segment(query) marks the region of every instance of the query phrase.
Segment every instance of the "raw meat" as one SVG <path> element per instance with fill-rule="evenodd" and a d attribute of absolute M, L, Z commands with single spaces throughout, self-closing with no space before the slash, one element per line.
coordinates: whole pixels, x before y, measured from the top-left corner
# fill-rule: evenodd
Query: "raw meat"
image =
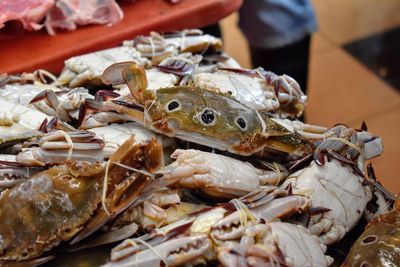
<path fill-rule="evenodd" d="M 121 9 L 114 0 L 57 0 L 53 8 L 46 17 L 45 25 L 49 34 L 54 35 L 56 29 L 69 30 L 76 30 L 77 25 L 98 24 L 105 24 L 109 26 L 116 24 L 123 18 L 123 13 Z"/>
<path fill-rule="evenodd" d="M 0 28 L 4 27 L 6 22 L 11 21 L 18 21 L 23 24 L 24 29 L 32 31 L 41 29 L 43 25 L 39 22 L 44 18 L 48 12 L 54 5 L 54 0 L 0 0 Z"/>

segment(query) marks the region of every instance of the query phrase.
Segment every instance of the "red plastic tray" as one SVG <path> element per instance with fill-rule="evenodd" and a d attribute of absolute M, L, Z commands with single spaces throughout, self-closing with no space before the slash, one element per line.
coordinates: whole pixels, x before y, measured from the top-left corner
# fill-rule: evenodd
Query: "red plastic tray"
<path fill-rule="evenodd" d="M 184 0 L 178 4 L 170 4 L 164 0 L 138 0 L 133 3 L 123 3 L 124 19 L 114 27 L 108 27 L 97 25 L 82 27 L 72 32 L 62 32 L 50 37 L 45 31 L 35 32 L 27 32 L 20 38 L 0 41 L 0 72 L 13 73 L 32 71 L 41 68 L 57 73 L 61 70 L 64 64 L 64 60 L 72 56 L 119 45 L 124 40 L 131 39 L 140 34 L 146 34 L 150 31 L 169 31 L 187 28 L 197 28 L 214 23 L 238 9 L 243 0 Z"/>

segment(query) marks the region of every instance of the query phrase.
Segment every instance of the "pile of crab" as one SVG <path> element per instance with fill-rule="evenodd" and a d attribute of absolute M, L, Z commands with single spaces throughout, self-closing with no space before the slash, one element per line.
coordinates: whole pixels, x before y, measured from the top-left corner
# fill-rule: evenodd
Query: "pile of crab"
<path fill-rule="evenodd" d="M 381 139 L 368 132 L 365 123 L 358 130 L 339 124 L 329 128 L 302 123 L 298 119 L 305 110 L 307 99 L 296 81 L 287 75 L 278 75 L 260 68 L 252 70 L 242 69 L 237 62 L 223 52 L 221 40 L 196 29 L 162 35 L 155 33 L 124 42 L 123 46 L 71 58 L 65 61 L 65 67 L 58 77 L 43 70 L 17 75 L 0 75 L 0 190 L 0 266 L 36 266 L 51 260 L 64 250 L 76 250 L 118 242 L 104 266 L 163 266 L 218 264 L 224 266 L 329 266 L 334 260 L 325 253 L 328 246 L 342 239 L 364 215 L 369 220 L 389 210 L 393 197 L 374 177 L 371 165 L 366 167 L 366 161 L 381 155 L 383 148 Z"/>

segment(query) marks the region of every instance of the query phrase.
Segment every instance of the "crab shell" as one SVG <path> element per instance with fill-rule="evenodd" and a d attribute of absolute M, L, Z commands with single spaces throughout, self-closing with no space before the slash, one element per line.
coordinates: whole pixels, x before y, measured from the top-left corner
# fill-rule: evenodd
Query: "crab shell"
<path fill-rule="evenodd" d="M 312 202 L 312 207 L 322 207 L 327 209 L 328 211 L 322 214 L 311 217 L 309 228 L 312 234 L 319 235 L 323 243 L 330 244 L 341 239 L 348 231 L 352 229 L 361 217 L 366 206 L 372 196 L 371 188 L 363 185 L 363 178 L 354 173 L 351 167 L 341 163 L 334 159 L 321 166 L 314 162 L 311 163 L 309 167 L 304 168 L 289 176 L 282 186 L 292 185 L 293 193 L 309 196 Z"/>
<path fill-rule="evenodd" d="M 117 62 L 133 60 L 142 64 L 148 64 L 147 60 L 141 57 L 139 52 L 134 47 L 122 46 L 86 54 L 70 58 L 65 61 L 65 66 L 62 72 L 54 84 L 57 85 L 67 85 L 71 88 L 88 85 L 95 86 L 103 85 L 101 81 L 101 75 L 105 68 Z"/>
<path fill-rule="evenodd" d="M 208 90 L 230 95 L 243 104 L 253 109 L 258 110 L 273 111 L 279 108 L 279 103 L 275 96 L 274 91 L 267 88 L 266 89 L 264 80 L 259 77 L 252 77 L 228 71 L 221 70 L 211 73 L 200 73 L 195 76 L 194 81 L 195 85 Z"/>
<path fill-rule="evenodd" d="M 399 250 L 400 246 L 400 200 L 399 195 L 393 211 L 379 215 L 372 220 L 367 226 L 365 230 L 356 241 L 350 251 L 343 266 L 343 267 L 352 266 L 368 267 L 375 266 L 400 266 L 400 254 Z"/>
<path fill-rule="evenodd" d="M 62 242 L 68 240 L 83 228 L 85 222 L 89 220 L 101 199 L 101 185 L 104 173 L 103 166 L 99 164 L 90 164 L 83 162 L 70 162 L 64 165 L 57 166 L 40 173 L 12 188 L 2 193 L 0 200 L 0 259 L 4 261 L 18 261 L 35 258 Z"/>

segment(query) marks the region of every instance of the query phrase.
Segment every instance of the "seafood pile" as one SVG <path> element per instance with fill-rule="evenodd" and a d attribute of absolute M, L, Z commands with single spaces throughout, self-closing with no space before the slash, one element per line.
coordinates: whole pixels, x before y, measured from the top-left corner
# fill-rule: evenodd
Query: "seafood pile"
<path fill-rule="evenodd" d="M 399 264 L 398 242 L 389 232 L 398 230 L 398 202 L 388 216 L 395 197 L 380 184 L 367 162 L 383 153 L 382 139 L 369 132 L 364 122 L 358 130 L 339 123 L 331 128 L 303 123 L 299 119 L 306 108 L 307 98 L 296 81 L 287 75 L 278 75 L 262 68 L 244 69 L 223 51 L 221 40 L 198 30 L 185 30 L 180 32 L 164 34 L 154 33 L 125 41 L 122 46 L 70 58 L 58 77 L 44 70 L 16 75 L 0 74 L 0 218 L 0 266 L 36 266 L 49 261 L 64 251 L 73 251 L 114 243 L 108 261 L 102 266 L 151 266 L 208 265 L 235 266 L 330 266 L 334 260 L 327 252 L 327 248 L 339 241 L 364 217 L 371 222 L 363 239 L 357 243 L 346 262 L 350 266 L 375 266 L 375 260 L 360 246 L 386 237 L 388 245 L 370 245 L 379 253 L 391 255 L 394 263 Z"/>

